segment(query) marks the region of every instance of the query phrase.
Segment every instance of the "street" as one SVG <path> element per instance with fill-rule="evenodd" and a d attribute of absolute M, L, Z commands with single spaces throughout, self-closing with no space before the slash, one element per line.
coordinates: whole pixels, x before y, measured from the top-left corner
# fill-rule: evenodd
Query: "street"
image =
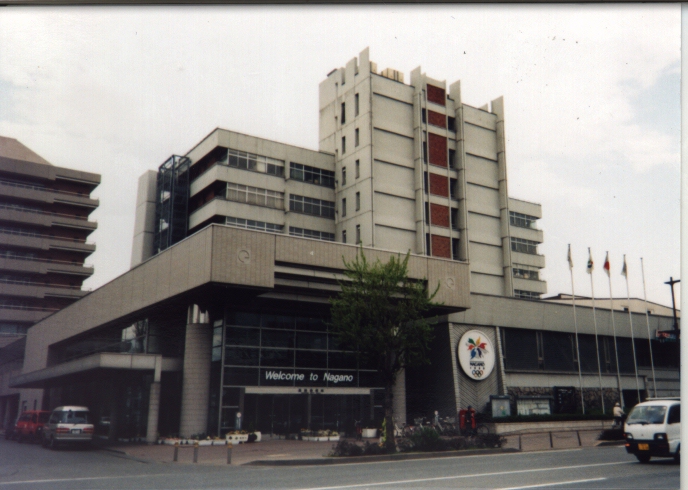
<path fill-rule="evenodd" d="M 0 489 L 115 489 L 124 488 L 157 489 L 281 488 L 309 490 L 415 488 L 479 488 L 502 489 L 533 488 L 594 489 L 607 488 L 643 488 L 652 489 L 679 488 L 679 467 L 670 460 L 653 460 L 650 464 L 641 465 L 620 446 L 537 452 L 530 452 L 387 462 L 306 466 L 217 466 L 167 463 L 144 463 L 101 450 L 64 448 L 54 452 L 36 445 L 0 440 Z"/>

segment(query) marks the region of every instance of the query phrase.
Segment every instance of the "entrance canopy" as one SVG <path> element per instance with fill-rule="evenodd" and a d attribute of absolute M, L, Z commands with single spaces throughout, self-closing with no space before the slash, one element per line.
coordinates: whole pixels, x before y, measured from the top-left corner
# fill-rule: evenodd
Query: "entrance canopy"
<path fill-rule="evenodd" d="M 85 357 L 14 377 L 10 381 L 10 387 L 19 388 L 50 388 L 50 383 L 69 376 L 102 369 L 113 370 L 120 370 L 153 371 L 156 382 L 160 380 L 161 371 L 169 372 L 182 370 L 182 360 L 177 358 L 165 358 L 158 354 L 133 354 L 111 353 L 97 353 Z"/>

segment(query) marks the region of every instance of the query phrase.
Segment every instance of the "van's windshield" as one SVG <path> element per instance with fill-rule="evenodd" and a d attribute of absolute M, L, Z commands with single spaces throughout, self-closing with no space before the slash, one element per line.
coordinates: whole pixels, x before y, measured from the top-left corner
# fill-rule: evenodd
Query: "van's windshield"
<path fill-rule="evenodd" d="M 626 425 L 639 424 L 645 425 L 648 424 L 663 424 L 667 409 L 667 406 L 650 405 L 648 406 L 637 406 L 633 408 L 626 421 Z"/>
<path fill-rule="evenodd" d="M 76 424 L 89 424 L 89 411 L 75 411 L 70 410 L 59 413 L 59 423 Z"/>

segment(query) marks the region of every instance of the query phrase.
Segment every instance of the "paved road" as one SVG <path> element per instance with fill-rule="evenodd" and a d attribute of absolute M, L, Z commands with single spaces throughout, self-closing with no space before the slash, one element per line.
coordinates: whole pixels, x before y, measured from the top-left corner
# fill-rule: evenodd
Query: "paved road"
<path fill-rule="evenodd" d="M 679 467 L 670 460 L 654 460 L 648 465 L 640 465 L 620 447 L 612 447 L 524 453 L 508 453 L 486 456 L 455 457 L 438 459 L 301 467 L 272 467 L 180 465 L 158 463 L 148 464 L 122 458 L 103 451 L 71 449 L 52 451 L 37 446 L 0 440 L 0 489 L 118 489 L 122 488 L 161 489 L 279 488 L 308 490 L 451 488 L 488 488 L 492 489 L 547 488 L 561 489 L 638 488 L 658 489 L 679 488 Z"/>

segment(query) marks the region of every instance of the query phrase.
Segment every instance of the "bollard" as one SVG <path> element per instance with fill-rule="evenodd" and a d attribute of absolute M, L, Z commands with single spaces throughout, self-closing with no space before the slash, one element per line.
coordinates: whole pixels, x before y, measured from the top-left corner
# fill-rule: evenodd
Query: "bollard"
<path fill-rule="evenodd" d="M 231 464 L 232 454 L 233 445 L 230 441 L 227 446 L 227 463 L 228 465 Z"/>
<path fill-rule="evenodd" d="M 177 462 L 178 461 L 178 457 L 179 443 L 175 441 L 174 450 L 173 462 Z"/>
<path fill-rule="evenodd" d="M 550 430 L 549 434 L 550 442 L 550 448 L 553 448 L 553 442 L 552 433 Z"/>
<path fill-rule="evenodd" d="M 197 463 L 198 461 L 198 455 L 199 445 L 197 441 L 194 444 L 193 463 Z"/>
<path fill-rule="evenodd" d="M 518 443 L 518 450 L 521 451 L 522 449 L 521 434 L 519 434 Z"/>
<path fill-rule="evenodd" d="M 582 446 L 580 435 L 580 433 L 578 430 L 576 431 L 577 435 L 579 444 L 579 447 L 583 447 Z"/>

